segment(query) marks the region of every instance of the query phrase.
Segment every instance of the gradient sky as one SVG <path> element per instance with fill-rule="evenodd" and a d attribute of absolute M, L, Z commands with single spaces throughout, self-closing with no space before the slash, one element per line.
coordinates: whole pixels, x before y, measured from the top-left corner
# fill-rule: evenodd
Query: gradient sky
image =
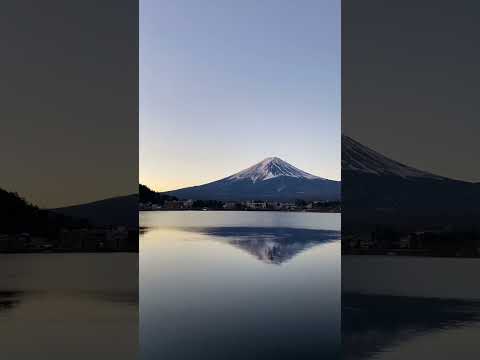
<path fill-rule="evenodd" d="M 140 76 L 139 80 L 140 100 L 140 182 L 160 191 L 201 184 L 228 176 L 270 156 L 277 156 L 301 169 L 319 176 L 336 179 L 340 177 L 340 0 L 279 0 L 209 1 L 179 0 L 173 1 L 141 0 L 140 5 Z"/>

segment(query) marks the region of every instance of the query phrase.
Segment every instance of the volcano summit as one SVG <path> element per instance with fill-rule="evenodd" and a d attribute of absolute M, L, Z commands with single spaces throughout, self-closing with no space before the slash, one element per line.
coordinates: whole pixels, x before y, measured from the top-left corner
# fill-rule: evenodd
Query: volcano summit
<path fill-rule="evenodd" d="M 203 200 L 238 201 L 251 200 L 288 201 L 299 199 L 315 201 L 326 200 L 340 200 L 340 181 L 330 180 L 313 175 L 299 169 L 277 157 L 269 157 L 246 169 L 223 179 L 202 185 L 185 188 L 167 192 L 170 195 L 185 199 Z"/>

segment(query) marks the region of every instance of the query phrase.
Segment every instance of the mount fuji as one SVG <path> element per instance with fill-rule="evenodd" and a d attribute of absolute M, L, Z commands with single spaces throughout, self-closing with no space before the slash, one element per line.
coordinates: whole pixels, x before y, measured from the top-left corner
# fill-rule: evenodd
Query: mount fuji
<path fill-rule="evenodd" d="M 368 175 L 387 176 L 399 177 L 408 180 L 432 180 L 436 181 L 449 180 L 448 178 L 443 177 L 408 166 L 387 157 L 367 147 L 347 136 L 343 134 L 342 139 L 342 172 Z"/>
<path fill-rule="evenodd" d="M 277 157 L 270 157 L 244 170 L 217 181 L 198 186 L 184 188 L 166 192 L 181 199 L 205 200 L 235 201 L 254 200 L 283 201 L 291 201 L 296 199 L 311 200 L 338 200 L 340 196 L 340 182 L 319 177 L 308 173 L 299 169 Z"/>
<path fill-rule="evenodd" d="M 427 217 L 439 222 L 448 217 L 447 219 L 468 220 L 479 215 L 480 191 L 479 184 L 444 177 L 414 168 L 391 159 L 367 147 L 347 136 L 342 135 L 342 189 L 343 219 L 360 218 L 378 222 L 377 216 L 392 222 L 402 221 L 402 214 L 405 221 L 412 221 L 413 217 L 426 219 Z"/>

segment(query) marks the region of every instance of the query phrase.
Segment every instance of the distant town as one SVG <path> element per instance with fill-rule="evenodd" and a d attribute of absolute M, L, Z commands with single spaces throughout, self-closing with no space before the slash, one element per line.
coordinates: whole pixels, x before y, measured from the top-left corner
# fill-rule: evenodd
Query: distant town
<path fill-rule="evenodd" d="M 426 228 L 409 231 L 398 229 L 392 226 L 379 225 L 374 228 L 367 231 L 359 231 L 355 232 L 345 231 L 342 234 L 342 254 L 361 255 L 427 256 L 450 257 L 469 257 L 476 258 L 480 257 L 480 232 L 478 228 L 467 229 L 450 226 Z"/>
<path fill-rule="evenodd" d="M 0 253 L 59 252 L 138 252 L 138 226 L 128 225 L 102 225 L 93 222 L 86 218 L 69 216 L 57 211 L 41 209 L 29 203 L 16 193 L 0 189 L 0 202 L 2 206 L 0 210 Z M 131 211 L 136 212 L 133 206 Z"/>
<path fill-rule="evenodd" d="M 171 195 L 154 191 L 144 185 L 139 184 L 139 211 L 173 211 L 177 210 L 220 211 L 218 210 L 229 211 L 294 211 L 317 212 L 324 212 L 337 213 L 341 212 L 341 201 L 308 201 L 300 199 L 289 201 L 270 201 L 258 199 L 254 200 L 236 201 L 203 200 L 181 199 Z"/>
<path fill-rule="evenodd" d="M 326 212 L 337 213 L 341 212 L 341 203 L 338 201 L 313 201 L 297 200 L 293 202 L 281 202 L 257 200 L 245 201 L 237 202 L 233 201 L 225 202 L 213 200 L 166 200 L 161 204 L 149 202 L 139 202 L 139 210 L 144 211 L 149 211 L 164 210 L 168 211 L 179 210 L 195 210 L 206 211 L 210 210 L 241 211 L 294 211 L 317 212 Z"/>
<path fill-rule="evenodd" d="M 116 227 L 92 227 L 70 228 L 62 228 L 57 234 L 50 236 L 39 234 L 32 234 L 28 232 L 24 232 L 13 234 L 0 234 L 0 252 L 86 252 L 95 252 L 138 251 L 138 230 L 134 230 L 121 226 Z"/>

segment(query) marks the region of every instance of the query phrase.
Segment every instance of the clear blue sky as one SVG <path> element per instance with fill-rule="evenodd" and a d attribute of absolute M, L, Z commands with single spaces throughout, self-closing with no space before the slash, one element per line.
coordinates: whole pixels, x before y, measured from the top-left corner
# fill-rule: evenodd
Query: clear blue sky
<path fill-rule="evenodd" d="M 250 166 L 266 157 L 277 156 L 306 171 L 325 178 L 340 179 L 341 160 L 340 87 L 340 0 L 206 0 L 140 0 L 140 182 L 160 191 L 200 184 L 219 179 Z"/>

